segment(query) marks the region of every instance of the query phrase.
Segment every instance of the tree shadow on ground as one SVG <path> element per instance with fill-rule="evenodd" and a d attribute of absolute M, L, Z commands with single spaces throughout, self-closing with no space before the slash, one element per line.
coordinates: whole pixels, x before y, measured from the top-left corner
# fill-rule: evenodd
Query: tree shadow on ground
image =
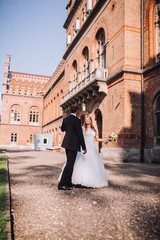
<path fill-rule="evenodd" d="M 143 164 L 135 166 L 131 165 L 123 164 L 107 164 L 109 163 L 105 164 L 104 165 L 106 169 L 110 169 L 116 173 L 126 176 L 130 176 L 130 175 L 132 171 L 133 176 L 135 177 L 144 176 L 142 175 L 155 176 L 160 177 L 160 165 L 158 164 L 156 168 L 155 165 L 147 164 Z M 128 170 L 130 171 L 127 171 Z"/>
<path fill-rule="evenodd" d="M 128 221 L 127 229 L 130 229 L 134 238 L 137 239 L 152 240 L 150 239 L 158 240 L 158 227 L 160 223 L 160 218 L 157 212 L 160 212 L 159 206 L 156 206 L 157 208 L 156 212 L 153 203 L 148 206 L 138 200 L 145 194 L 147 195 L 152 193 L 156 194 L 159 193 L 159 189 L 158 184 L 154 184 L 149 181 L 136 181 L 137 178 L 144 175 L 153 176 L 160 176 L 155 169 L 151 173 L 151 169 L 145 169 L 133 166 L 124 166 L 120 164 L 113 165 L 111 164 L 105 164 L 106 169 L 111 170 L 113 175 L 119 176 L 130 177 L 130 182 L 124 183 L 118 182 L 114 182 L 109 180 L 109 185 L 110 186 L 98 189 L 86 188 L 77 188 L 72 191 L 58 191 L 57 186 L 58 182 L 58 178 L 60 174 L 63 164 L 48 165 L 42 164 L 44 165 L 28 166 L 23 168 L 22 173 L 18 174 L 11 174 L 11 185 L 21 184 L 24 187 L 29 184 L 35 184 L 41 186 L 47 186 L 47 190 L 53 189 L 53 197 L 58 196 L 59 199 L 64 198 L 67 203 L 68 201 L 72 207 L 72 202 L 77 202 L 78 205 L 81 201 L 85 201 L 85 203 L 90 204 L 95 211 L 102 211 L 106 212 L 106 219 L 104 219 L 104 224 L 107 223 L 109 214 L 111 215 L 111 222 L 115 230 L 108 234 L 112 236 L 119 231 L 117 226 L 122 219 L 119 219 L 119 211 L 115 212 L 111 209 L 114 207 L 118 209 L 122 207 L 122 211 L 127 210 L 129 207 L 131 214 L 124 219 L 124 223 L 122 225 L 122 229 L 126 223 L 125 221 Z M 143 188 L 137 189 L 138 186 L 143 186 Z M 129 200 L 129 202 L 126 201 L 126 195 Z M 26 181 L 24 177 L 28 177 Z M 137 196 L 140 198 L 137 200 Z"/>
<path fill-rule="evenodd" d="M 31 156 L 22 156 L 24 155 L 21 156 L 9 157 L 10 160 L 20 160 L 20 162 L 24 162 L 22 161 L 30 159 L 35 159 L 35 157 Z M 16 162 L 12 162 L 11 164 L 12 164 Z"/>
<path fill-rule="evenodd" d="M 51 182 L 53 179 L 53 183 L 57 177 L 57 181 L 59 176 L 61 167 L 59 167 L 63 165 L 59 164 L 57 165 L 59 166 L 43 165 L 39 165 L 26 167 L 22 169 L 22 173 L 10 173 L 11 177 L 11 184 L 13 185 L 17 185 L 22 184 L 24 185 L 37 183 L 37 179 L 39 179 L 38 182 L 39 185 L 46 185 Z M 26 182 L 26 178 L 27 176 L 27 180 Z M 12 163 L 13 165 L 13 162 Z"/>
<path fill-rule="evenodd" d="M 105 168 L 112 171 L 112 175 L 118 176 L 120 177 L 125 176 L 123 177 L 128 177 L 128 182 L 121 184 L 122 183 L 116 184 L 112 181 L 109 180 L 109 187 L 110 187 L 115 190 L 119 190 L 120 189 L 127 192 L 129 191 L 137 193 L 151 193 L 158 192 L 159 186 L 159 184 L 150 180 L 150 179 L 144 181 L 142 177 L 147 175 L 150 176 L 160 177 L 159 169 L 153 169 L 133 166 L 129 166 L 120 164 L 105 164 Z M 20 174 L 11 174 L 12 180 L 12 184 L 21 184 L 23 181 L 23 184 L 27 183 L 24 177 L 31 177 L 27 180 L 30 184 L 34 184 L 37 178 L 40 179 L 37 184 L 43 185 L 50 184 L 51 187 L 55 187 L 54 183 L 55 181 L 57 185 L 58 183 L 58 178 L 61 172 L 62 166 L 64 164 L 58 164 L 54 165 L 39 165 L 26 167 L 22 169 L 22 173 Z M 79 188 L 79 192 L 83 189 Z M 90 191 L 92 189 L 85 189 Z M 13 162 L 12 162 L 12 164 L 17 164 Z"/>
<path fill-rule="evenodd" d="M 7 149 L 7 152 L 10 153 L 18 153 L 22 152 L 20 153 L 27 152 L 35 152 L 35 150 L 31 149 L 25 149 L 27 150 L 19 149 Z"/>
<path fill-rule="evenodd" d="M 130 223 L 134 223 L 135 224 L 130 224 L 130 228 L 132 232 L 135 232 L 135 238 L 137 235 L 138 239 L 151 240 L 160 240 L 159 230 L 160 222 L 160 205 L 158 206 L 156 206 L 156 211 L 154 205 L 151 205 L 147 206 L 142 203 L 135 203 L 134 210 L 133 208 L 132 214 L 130 219 Z"/>

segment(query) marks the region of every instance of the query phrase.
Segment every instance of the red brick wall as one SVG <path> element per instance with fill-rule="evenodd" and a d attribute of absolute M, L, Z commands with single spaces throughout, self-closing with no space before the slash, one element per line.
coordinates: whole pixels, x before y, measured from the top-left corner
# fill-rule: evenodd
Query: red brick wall
<path fill-rule="evenodd" d="M 4 94 L 3 96 L 2 113 L 1 125 L 0 129 L 1 133 L 0 144 L 7 145 L 5 144 L 10 144 L 10 136 L 12 132 L 14 133 L 18 133 L 18 140 L 17 144 L 20 145 L 26 145 L 27 141 L 29 138 L 30 134 L 41 133 L 42 131 L 42 121 L 43 105 L 43 101 L 42 97 L 34 98 L 32 97 L 16 96 Z M 19 105 L 19 106 L 21 110 L 21 119 L 20 124 L 10 124 L 10 116 L 11 108 L 14 104 Z M 39 111 L 39 125 L 37 126 L 29 126 L 29 115 L 30 109 L 34 106 L 38 107 Z"/>

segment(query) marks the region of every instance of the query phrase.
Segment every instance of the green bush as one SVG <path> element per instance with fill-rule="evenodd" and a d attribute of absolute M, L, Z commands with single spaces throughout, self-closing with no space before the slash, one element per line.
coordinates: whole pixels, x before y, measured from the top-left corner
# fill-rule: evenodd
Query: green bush
<path fill-rule="evenodd" d="M 2 156 L 2 158 L 0 155 L 0 240 L 4 240 L 7 239 L 7 232 L 5 231 L 6 223 L 8 220 L 5 215 L 5 211 L 6 207 L 5 205 L 6 197 L 6 184 L 7 178 L 6 161 L 6 157 Z"/>
<path fill-rule="evenodd" d="M 6 152 L 8 150 L 0 148 L 0 152 Z"/>

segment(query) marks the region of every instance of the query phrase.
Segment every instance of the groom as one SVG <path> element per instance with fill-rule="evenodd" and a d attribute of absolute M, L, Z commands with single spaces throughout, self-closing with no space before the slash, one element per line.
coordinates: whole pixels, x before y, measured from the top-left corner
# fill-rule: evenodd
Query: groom
<path fill-rule="evenodd" d="M 82 153 L 84 154 L 87 152 L 85 143 L 82 130 L 80 118 L 79 120 L 76 116 L 77 115 L 79 110 L 78 106 L 71 106 L 71 115 L 63 119 L 63 124 L 62 122 L 61 130 L 66 132 L 62 143 L 62 147 L 65 148 L 66 152 L 67 161 L 61 177 L 60 181 L 58 185 L 58 190 L 71 190 L 73 186 L 71 181 L 73 169 L 77 153 L 77 151 L 80 151 L 80 147 L 81 145 L 84 152 Z"/>

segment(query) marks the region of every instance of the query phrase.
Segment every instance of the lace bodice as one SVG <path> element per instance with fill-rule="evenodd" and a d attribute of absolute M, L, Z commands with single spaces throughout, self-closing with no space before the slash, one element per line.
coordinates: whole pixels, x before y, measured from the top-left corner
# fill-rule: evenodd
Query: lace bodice
<path fill-rule="evenodd" d="M 85 130 L 84 126 L 83 128 L 83 132 L 85 140 L 86 141 L 94 141 L 94 139 L 96 136 L 96 134 L 94 130 L 90 128 L 89 128 Z"/>

